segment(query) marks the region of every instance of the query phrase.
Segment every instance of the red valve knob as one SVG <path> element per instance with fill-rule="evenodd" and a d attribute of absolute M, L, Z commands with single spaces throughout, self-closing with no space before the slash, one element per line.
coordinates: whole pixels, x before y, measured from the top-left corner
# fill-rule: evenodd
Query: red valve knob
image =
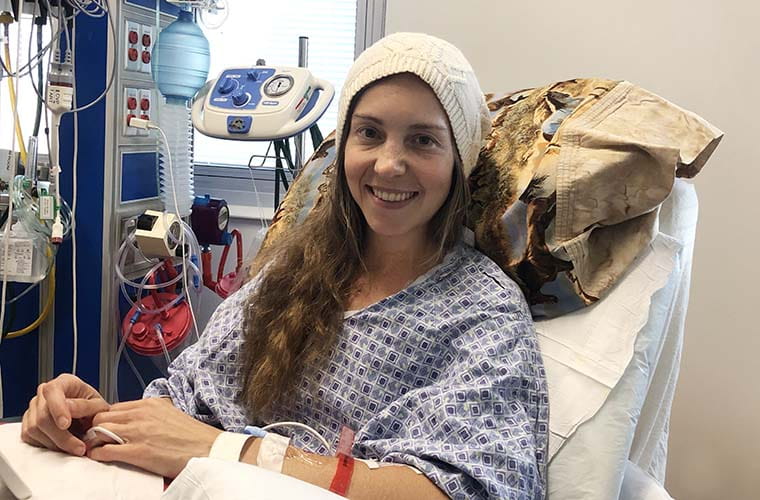
<path fill-rule="evenodd" d="M 141 339 L 145 337 L 147 330 L 147 329 L 144 323 L 139 322 L 132 325 L 131 331 L 132 335 L 134 335 L 136 339 Z"/>

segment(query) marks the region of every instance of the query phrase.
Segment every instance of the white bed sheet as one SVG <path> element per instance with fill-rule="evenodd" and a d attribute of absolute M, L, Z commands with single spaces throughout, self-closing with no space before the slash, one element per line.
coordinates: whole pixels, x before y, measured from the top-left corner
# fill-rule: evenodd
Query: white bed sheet
<path fill-rule="evenodd" d="M 693 185 L 677 180 L 672 197 L 661 208 L 660 226 L 661 233 L 623 281 L 596 308 L 611 299 L 613 305 L 619 302 L 615 294 L 632 299 L 628 312 L 618 308 L 608 308 L 609 315 L 593 319 L 596 312 L 593 308 L 564 319 L 562 332 L 537 322 L 541 347 L 548 346 L 545 357 L 550 394 L 551 459 L 548 471 L 549 500 L 637 498 L 645 492 L 634 485 L 642 483 L 638 470 L 652 480 L 646 491 L 662 490 L 663 499 L 667 494 L 663 488 L 667 448 L 667 425 L 679 366 L 697 214 L 697 203 Z M 660 283 L 664 255 L 672 255 L 672 266 L 662 286 L 651 294 L 651 306 L 646 307 L 647 292 L 637 284 L 631 289 L 626 282 L 641 271 L 652 279 L 651 284 Z M 560 335 L 566 332 L 569 339 L 583 339 L 583 344 L 564 349 L 564 356 L 558 361 L 556 342 L 572 343 Z M 589 340 L 587 329 L 605 323 L 615 325 L 609 330 L 595 328 L 596 341 Z M 603 364 L 607 371 L 598 369 L 599 362 L 588 363 L 602 353 L 610 358 Z M 644 325 L 637 328 L 630 318 L 639 317 L 644 310 Z M 631 295 L 638 286 L 642 293 L 637 299 Z M 618 325 L 629 324 L 628 330 L 622 332 Z M 636 465 L 635 475 L 629 465 Z"/>

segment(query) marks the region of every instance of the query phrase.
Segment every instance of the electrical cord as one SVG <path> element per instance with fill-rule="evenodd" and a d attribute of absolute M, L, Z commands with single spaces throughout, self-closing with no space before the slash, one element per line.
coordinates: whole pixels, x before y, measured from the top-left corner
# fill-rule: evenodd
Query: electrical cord
<path fill-rule="evenodd" d="M 41 66 L 44 55 L 54 46 L 58 44 L 58 38 L 62 35 L 66 38 L 68 47 L 71 47 L 70 40 L 71 36 L 67 27 L 68 22 L 73 21 L 78 13 L 84 11 L 81 9 L 76 9 L 72 15 L 68 17 L 62 14 L 61 9 L 58 10 L 58 15 L 56 18 L 52 12 L 53 8 L 48 0 L 45 0 L 48 7 L 48 16 L 52 24 L 57 21 L 58 27 L 56 32 L 52 35 L 51 40 L 33 59 L 37 61 L 35 66 Z M 88 109 L 97 104 L 104 99 L 112 87 L 115 80 L 116 70 L 115 62 L 112 66 L 109 78 L 105 88 L 98 97 L 85 105 L 68 110 L 63 114 L 74 113 Z M 108 21 L 109 29 L 115 41 L 117 35 L 112 15 L 106 4 L 101 4 Z M 43 89 L 36 85 L 32 79 L 32 86 L 39 99 L 50 109 L 45 95 L 43 95 Z M 30 57 L 30 61 L 22 68 L 30 70 L 26 73 L 20 73 L 21 77 L 31 75 L 34 68 Z M 52 56 L 48 58 L 48 74 L 52 57 Z M 102 15 L 89 17 L 105 17 Z"/>
<path fill-rule="evenodd" d="M 51 36 L 51 41 L 40 51 L 33 58 L 29 56 L 26 64 L 20 65 L 16 73 L 10 73 L 9 76 L 14 77 L 18 76 L 20 78 L 26 76 L 38 66 L 42 64 L 42 60 L 44 56 L 57 41 L 58 37 L 62 34 L 62 30 L 60 26 L 57 31 Z M 51 12 L 51 7 L 49 1 L 45 0 L 48 7 L 47 14 L 49 19 L 53 20 Z"/>
<path fill-rule="evenodd" d="M 176 188 L 173 171 L 172 155 L 170 149 L 170 144 L 164 132 L 161 127 L 148 121 L 147 128 L 158 131 L 164 143 L 167 154 L 172 192 L 175 213 L 178 219 L 182 220 L 181 218 L 176 195 Z M 183 284 L 184 288 L 187 292 L 188 305 L 191 313 L 196 340 L 199 340 L 199 334 L 195 315 L 189 293 L 189 289 L 187 279 L 187 267 L 183 264 Z M 184 253 L 185 243 L 185 231 L 181 232 L 180 244 Z M 185 259 L 191 258 L 184 255 Z"/>
<path fill-rule="evenodd" d="M 253 156 L 249 158 L 248 167 L 248 171 L 251 179 L 255 197 L 258 209 L 260 223 L 263 228 L 268 228 L 269 225 L 264 215 L 262 206 L 258 190 L 256 185 L 256 181 L 253 172 L 253 167 L 251 163 Z M 261 163 L 258 168 L 262 168 L 264 165 L 271 149 L 273 145 L 273 141 L 269 141 L 266 151 L 264 155 Z"/>
<path fill-rule="evenodd" d="M 77 302 L 77 252 L 76 229 L 76 215 L 78 183 L 77 174 L 78 158 L 79 126 L 78 113 L 73 113 L 73 135 L 72 186 L 71 234 L 72 236 L 72 313 L 73 347 L 72 374 L 76 375 L 78 355 L 78 333 Z M 72 21 L 73 25 L 72 42 L 71 48 L 72 56 L 72 67 L 76 69 L 76 16 Z M 77 87 L 75 75 L 74 75 L 72 86 L 72 104 L 75 109 L 77 105 Z"/>

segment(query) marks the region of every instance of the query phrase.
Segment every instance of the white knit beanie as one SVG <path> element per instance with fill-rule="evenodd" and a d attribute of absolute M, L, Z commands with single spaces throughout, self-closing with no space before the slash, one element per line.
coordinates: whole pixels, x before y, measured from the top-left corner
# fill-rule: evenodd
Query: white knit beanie
<path fill-rule="evenodd" d="M 463 166 L 465 177 L 469 176 L 477 161 L 482 144 L 490 132 L 491 121 L 481 88 L 471 66 L 462 53 L 450 43 L 430 35 L 419 33 L 394 33 L 383 38 L 361 53 L 349 71 L 340 96 L 337 124 L 337 149 L 344 138 L 348 110 L 352 100 L 361 90 L 371 83 L 387 76 L 402 73 L 413 73 L 427 83 L 437 96 L 448 117 Z"/>

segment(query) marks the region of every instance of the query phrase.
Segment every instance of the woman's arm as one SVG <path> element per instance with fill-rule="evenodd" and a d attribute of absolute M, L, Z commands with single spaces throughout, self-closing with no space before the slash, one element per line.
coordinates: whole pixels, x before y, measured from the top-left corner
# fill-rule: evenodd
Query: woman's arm
<path fill-rule="evenodd" d="M 103 426 L 126 440 L 125 444 L 107 445 L 87 451 L 91 459 L 106 462 L 121 462 L 130 464 L 169 478 L 176 477 L 191 458 L 208 456 L 212 444 L 222 431 L 192 418 L 173 406 L 168 399 L 152 398 L 113 405 L 109 411 L 98 414 L 92 424 Z M 390 466 L 371 470 L 363 463 L 357 460 L 347 494 L 350 499 L 430 499 L 447 498 L 430 480 L 405 466 Z M 284 461 L 283 473 L 329 490 L 338 462 L 337 458 L 308 453 L 290 445 Z M 255 465 L 261 438 L 250 438 L 241 454 L 241 461 Z"/>
<path fill-rule="evenodd" d="M 426 477 L 406 466 L 398 465 L 371 469 L 363 462 L 356 460 L 350 485 L 347 491 L 347 498 L 354 500 L 415 499 L 444 499 L 448 498 L 437 486 Z M 282 473 L 310 483 L 325 489 L 329 488 L 338 466 L 338 458 L 309 453 L 289 445 L 283 465 Z M 242 453 L 240 461 L 255 465 L 262 438 L 249 439 Z"/>

